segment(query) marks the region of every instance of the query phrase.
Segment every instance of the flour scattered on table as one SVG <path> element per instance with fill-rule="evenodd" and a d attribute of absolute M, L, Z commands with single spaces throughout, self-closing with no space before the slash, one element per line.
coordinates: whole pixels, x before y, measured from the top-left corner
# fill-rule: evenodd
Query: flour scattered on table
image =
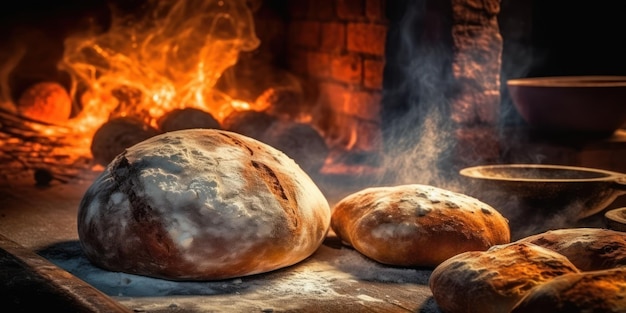
<path fill-rule="evenodd" d="M 312 295 L 316 297 L 333 297 L 338 295 L 332 288 L 333 276 L 321 270 L 314 270 L 294 268 L 288 271 L 280 270 L 266 274 L 218 281 L 172 281 L 124 273 L 103 270 L 90 263 L 80 250 L 80 246 L 77 243 L 73 245 L 65 245 L 43 252 L 44 256 L 57 265 L 111 296 L 128 297 L 187 295 L 200 295 L 233 294 L 251 289 L 258 293 L 266 293 L 275 296 Z"/>
<path fill-rule="evenodd" d="M 83 253 L 78 242 L 65 242 L 39 252 L 42 256 L 135 311 L 160 313 L 167 312 L 271 312 L 296 311 L 310 305 L 334 307 L 336 303 L 346 304 L 351 303 L 365 307 L 387 305 L 409 307 L 410 299 L 429 299 L 431 295 L 427 285 L 430 270 L 389 267 L 370 260 L 355 250 L 347 247 L 331 248 L 325 246 L 311 259 L 290 267 L 267 273 L 218 281 L 172 281 L 103 270 L 90 263 Z M 423 312 L 438 312 L 436 305 L 432 300 L 426 301 L 420 307 Z M 363 281 L 371 282 L 379 286 L 369 290 Z M 387 284 L 391 289 L 386 291 Z"/>
<path fill-rule="evenodd" d="M 251 285 L 261 287 L 260 292 L 266 292 L 274 297 L 280 297 L 284 296 L 288 297 L 299 296 L 313 296 L 318 298 L 339 296 L 332 287 L 332 280 L 335 278 L 326 273 L 319 271 L 305 270 L 297 270 L 281 273 L 275 273 L 281 275 L 271 275 L 266 279 L 257 280 L 251 281 Z"/>
<path fill-rule="evenodd" d="M 428 285 L 428 281 L 431 271 L 407 268 L 386 266 L 376 262 L 370 259 L 351 248 L 342 248 L 343 252 L 330 263 L 339 270 L 352 275 L 359 280 L 400 283 L 410 283 L 415 284 Z"/>
<path fill-rule="evenodd" d="M 88 283 L 108 295 L 123 297 L 153 297 L 177 295 L 209 295 L 235 293 L 248 287 L 241 278 L 212 282 L 178 281 L 173 281 L 130 274 L 103 270 L 93 265 L 83 254 L 77 241 L 60 245 L 40 252 L 41 255 L 60 267 Z"/>

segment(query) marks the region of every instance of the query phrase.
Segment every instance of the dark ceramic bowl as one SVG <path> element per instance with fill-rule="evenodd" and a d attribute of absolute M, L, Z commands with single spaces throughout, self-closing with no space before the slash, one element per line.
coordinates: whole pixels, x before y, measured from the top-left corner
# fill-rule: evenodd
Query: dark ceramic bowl
<path fill-rule="evenodd" d="M 524 120 L 533 128 L 550 132 L 594 134 L 604 136 L 609 136 L 626 123 L 626 76 L 562 76 L 560 77 L 544 77 L 512 79 L 507 81 L 507 86 L 512 100 L 516 109 Z"/>
<path fill-rule="evenodd" d="M 487 165 L 465 168 L 460 171 L 461 175 L 471 180 L 471 184 L 476 187 L 482 194 L 477 197 L 483 197 L 492 203 L 496 203 L 500 200 L 509 201 L 508 196 L 513 196 L 526 207 L 552 214 L 568 209 L 576 209 L 576 218 L 580 219 L 590 216 L 601 211 L 609 205 L 619 196 L 626 194 L 626 174 L 592 168 L 557 165 L 523 164 L 500 164 L 496 165 Z"/>

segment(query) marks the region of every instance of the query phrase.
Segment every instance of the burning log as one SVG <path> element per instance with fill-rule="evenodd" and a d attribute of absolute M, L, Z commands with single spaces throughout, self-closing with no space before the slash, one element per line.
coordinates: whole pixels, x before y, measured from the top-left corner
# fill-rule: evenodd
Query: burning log
<path fill-rule="evenodd" d="M 93 137 L 91 148 L 94 162 L 98 164 L 106 166 L 118 155 L 131 146 L 158 134 L 159 131 L 140 121 L 134 118 L 123 117 L 112 119 L 103 124 L 96 132 Z"/>
<path fill-rule="evenodd" d="M 279 120 L 274 123 L 263 133 L 261 141 L 262 141 L 280 150 L 293 159 L 309 174 L 318 173 L 324 164 L 330 150 L 321 134 L 309 124 L 295 122 L 283 120 Z"/>
<path fill-rule="evenodd" d="M 163 117 L 159 122 L 159 127 L 162 132 L 166 132 L 185 129 L 200 128 L 220 129 L 221 127 L 219 123 L 212 114 L 202 110 L 193 108 L 185 108 L 183 109 L 178 109 L 171 111 L 163 116 Z"/>
<path fill-rule="evenodd" d="M 262 138 L 262 134 L 277 120 L 277 118 L 266 113 L 252 110 L 245 111 L 238 111 L 234 112 L 224 119 L 223 124 L 224 129 L 234 132 L 259 140 Z"/>
<path fill-rule="evenodd" d="M 309 124 L 280 119 L 265 112 L 251 111 L 241 111 L 229 115 L 223 122 L 225 129 L 259 140 L 272 146 L 283 152 L 294 160 L 309 174 L 319 172 L 330 152 L 323 136 L 314 128 Z"/>
<path fill-rule="evenodd" d="M 17 110 L 20 115 L 35 120 L 51 124 L 61 124 L 67 121 L 71 115 L 72 107 L 72 100 L 67 91 L 63 86 L 55 82 L 43 82 L 32 85 L 24 92 L 19 99 L 17 105 Z"/>

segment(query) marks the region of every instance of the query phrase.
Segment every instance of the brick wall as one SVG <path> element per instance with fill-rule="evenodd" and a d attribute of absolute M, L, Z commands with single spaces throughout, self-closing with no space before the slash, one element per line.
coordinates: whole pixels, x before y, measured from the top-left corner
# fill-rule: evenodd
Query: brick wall
<path fill-rule="evenodd" d="M 327 0 L 323 1 L 304 0 L 288 2 L 287 65 L 289 70 L 312 81 L 317 88 L 316 105 L 319 109 L 318 120 L 314 121 L 336 147 L 359 152 L 376 152 L 380 146 L 380 112 L 385 43 L 388 24 L 384 14 L 385 0 Z"/>

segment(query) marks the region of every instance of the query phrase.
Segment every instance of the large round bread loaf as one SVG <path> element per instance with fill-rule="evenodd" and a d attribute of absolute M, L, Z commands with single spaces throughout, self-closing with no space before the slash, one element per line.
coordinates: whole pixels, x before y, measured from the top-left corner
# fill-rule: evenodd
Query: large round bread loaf
<path fill-rule="evenodd" d="M 516 243 L 495 246 L 486 251 L 474 251 L 462 253 L 447 260 L 434 269 L 429 280 L 429 285 L 437 304 L 443 312 L 450 313 L 464 312 L 469 313 L 494 313 L 509 312 L 519 300 L 525 296 L 532 288 L 564 274 L 580 272 L 566 257 L 548 249 L 528 243 Z"/>
<path fill-rule="evenodd" d="M 85 254 L 95 264 L 105 269 L 175 280 L 215 280 L 266 272 L 294 264 L 310 256 L 321 244 L 329 228 L 330 210 L 327 200 L 315 184 L 296 163 L 281 152 L 263 143 L 235 133 L 211 129 L 191 129 L 166 133 L 151 138 L 129 148 L 113 160 L 86 192 L 80 205 L 78 217 L 78 233 Z"/>
<path fill-rule="evenodd" d="M 330 226 L 341 240 L 366 256 L 381 263 L 399 266 L 434 267 L 450 257 L 466 251 L 477 250 L 485 250 L 494 245 L 508 243 L 511 239 L 507 220 L 496 210 L 474 198 L 447 190 L 427 185 L 411 184 L 397 186 L 368 188 L 345 197 L 334 206 Z"/>
<path fill-rule="evenodd" d="M 576 267 L 583 271 L 590 271 L 608 269 L 626 265 L 626 233 L 617 231 L 599 228 L 572 228 L 568 229 L 563 229 L 553 230 L 520 239 L 519 241 L 533 243 L 544 247 L 566 256 Z"/>
<path fill-rule="evenodd" d="M 612 313 L 626 313 L 626 268 L 616 268 L 607 270 L 593 271 L 563 275 L 532 289 L 513 309 L 511 313 L 589 313 L 593 312 Z"/>

